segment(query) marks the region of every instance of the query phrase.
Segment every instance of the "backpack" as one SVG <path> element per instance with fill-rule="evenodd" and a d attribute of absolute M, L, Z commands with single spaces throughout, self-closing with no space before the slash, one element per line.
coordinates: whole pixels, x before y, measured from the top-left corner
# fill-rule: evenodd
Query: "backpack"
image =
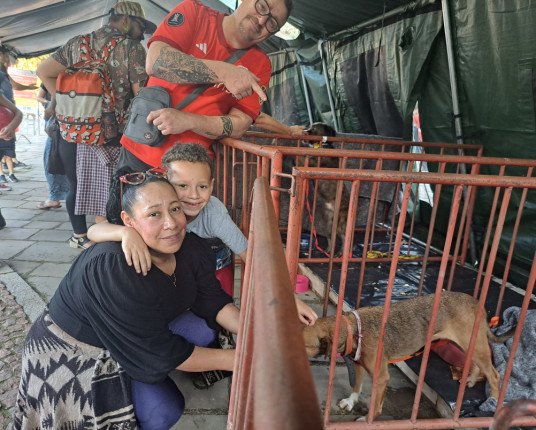
<path fill-rule="evenodd" d="M 103 48 L 100 56 L 91 49 L 91 34 L 81 36 L 80 48 L 81 52 L 81 61 L 67 68 L 59 74 L 56 83 L 56 118 L 58 122 L 61 135 L 66 141 L 74 143 L 84 143 L 90 145 L 103 145 L 110 140 L 118 136 L 118 120 L 115 110 L 115 101 L 109 67 L 107 61 L 113 49 L 126 38 L 122 37 L 113 37 Z"/>

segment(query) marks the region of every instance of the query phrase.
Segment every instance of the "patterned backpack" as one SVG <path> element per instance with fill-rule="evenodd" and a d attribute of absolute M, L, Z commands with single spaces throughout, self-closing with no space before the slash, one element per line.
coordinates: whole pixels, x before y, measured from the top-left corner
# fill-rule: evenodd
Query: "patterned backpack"
<path fill-rule="evenodd" d="M 104 47 L 100 56 L 91 49 L 91 35 L 80 36 L 81 61 L 67 68 L 59 74 L 56 84 L 56 116 L 62 137 L 68 142 L 92 145 L 103 145 L 118 135 L 118 119 L 115 110 L 115 101 L 109 67 L 107 61 L 113 49 L 126 38 L 122 37 L 113 37 Z"/>

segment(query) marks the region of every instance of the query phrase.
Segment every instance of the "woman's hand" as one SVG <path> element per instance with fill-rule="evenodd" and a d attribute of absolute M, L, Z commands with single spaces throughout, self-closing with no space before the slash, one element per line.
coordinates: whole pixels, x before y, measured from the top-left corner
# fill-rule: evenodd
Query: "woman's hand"
<path fill-rule="evenodd" d="M 318 316 L 314 310 L 309 306 L 302 301 L 295 295 L 295 300 L 297 308 L 300 321 L 304 324 L 310 326 L 314 324 L 318 318 Z"/>
<path fill-rule="evenodd" d="M 127 263 L 130 266 L 134 265 L 134 267 L 137 273 L 141 273 L 145 276 L 151 267 L 151 257 L 147 246 L 137 231 L 134 228 L 129 227 L 122 229 L 121 239 L 123 252 L 124 252 Z"/>

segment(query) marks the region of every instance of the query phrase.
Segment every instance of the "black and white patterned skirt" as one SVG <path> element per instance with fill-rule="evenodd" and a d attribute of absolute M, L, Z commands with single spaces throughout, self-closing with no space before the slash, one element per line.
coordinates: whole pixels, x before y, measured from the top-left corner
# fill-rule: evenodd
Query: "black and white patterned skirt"
<path fill-rule="evenodd" d="M 46 309 L 31 328 L 26 339 L 24 348 L 21 378 L 14 416 L 14 429 L 60 429 L 64 430 L 93 429 L 136 429 L 137 425 L 131 398 L 131 386 L 130 379 L 107 351 L 78 341 L 61 330 L 52 320 Z"/>

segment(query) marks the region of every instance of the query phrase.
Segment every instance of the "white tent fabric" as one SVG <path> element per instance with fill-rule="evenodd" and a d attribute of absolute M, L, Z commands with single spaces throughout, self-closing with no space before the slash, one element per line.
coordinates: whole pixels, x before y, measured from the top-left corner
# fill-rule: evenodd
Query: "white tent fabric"
<path fill-rule="evenodd" d="M 55 0 L 0 0 L 0 41 L 16 49 L 20 55 L 30 57 L 49 52 L 64 44 L 67 40 L 76 35 L 90 32 L 100 27 L 107 22 L 109 11 L 118 0 L 71 0 L 67 1 Z M 175 0 L 137 0 L 142 6 L 148 19 L 156 24 L 160 23 L 171 9 L 179 2 Z M 213 8 L 227 13 L 231 10 L 217 0 L 203 0 L 206 4 Z"/>

